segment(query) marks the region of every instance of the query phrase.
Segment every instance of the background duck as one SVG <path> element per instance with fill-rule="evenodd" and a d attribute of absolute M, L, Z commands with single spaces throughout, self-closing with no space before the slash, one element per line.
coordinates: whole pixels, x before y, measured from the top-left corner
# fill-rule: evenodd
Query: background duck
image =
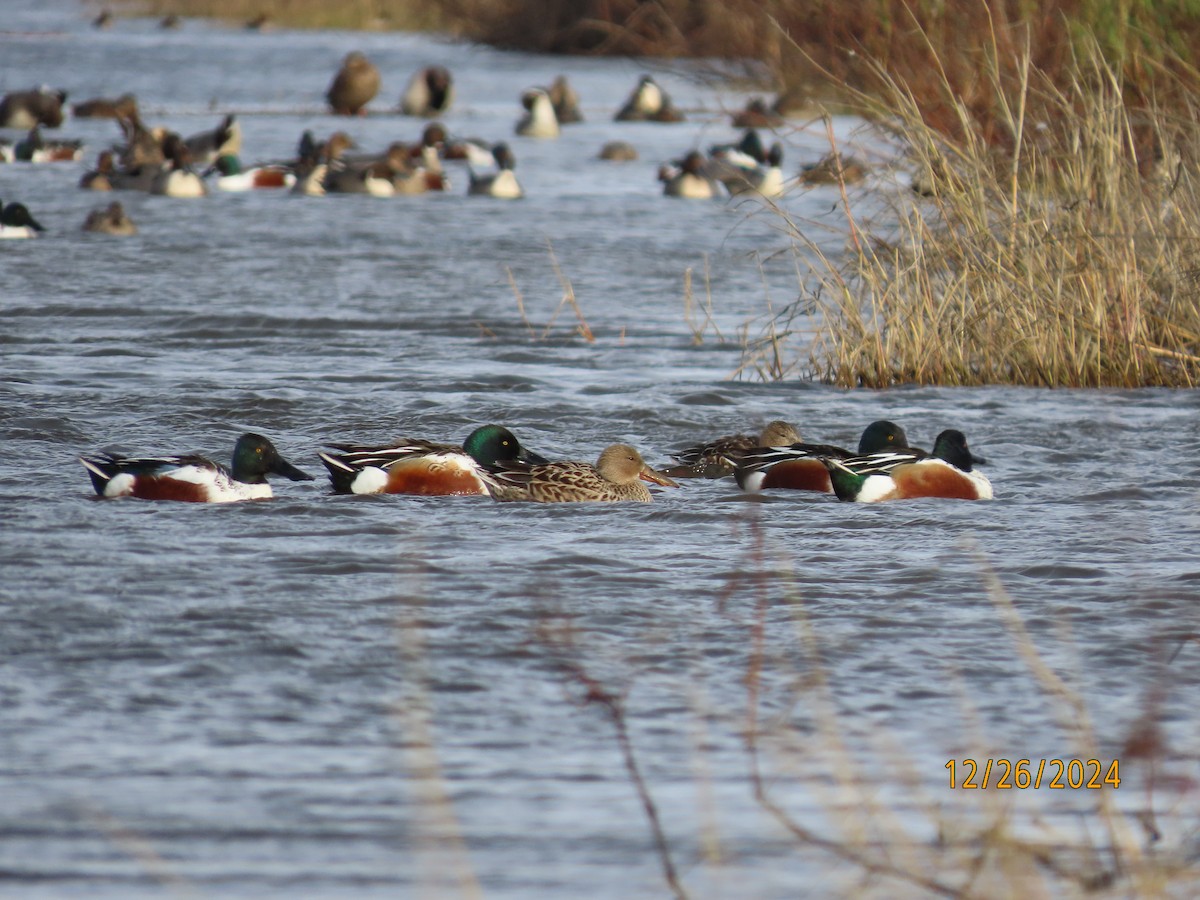
<path fill-rule="evenodd" d="M 102 97 L 94 98 L 73 105 L 71 109 L 74 118 L 96 118 L 119 119 L 123 117 L 133 117 L 138 115 L 138 106 L 136 98 L 132 93 L 126 93 L 115 99 Z"/>
<path fill-rule="evenodd" d="M 561 462 L 530 466 L 503 466 L 493 469 L 492 474 L 498 485 L 491 490 L 494 498 L 503 501 L 527 501 L 547 503 L 572 502 L 619 502 L 623 501 L 650 502 L 653 496 L 642 480 L 665 486 L 678 487 L 672 479 L 648 466 L 635 448 L 625 444 L 614 444 L 602 451 L 595 465 L 583 462 Z"/>
<path fill-rule="evenodd" d="M 412 75 L 401 97 L 400 104 L 400 112 L 404 115 L 429 118 L 444 115 L 452 105 L 455 93 L 452 74 L 446 67 L 439 65 L 431 65 L 421 69 Z"/>
<path fill-rule="evenodd" d="M 245 433 L 237 440 L 232 457 L 232 466 L 227 468 L 197 454 L 150 457 L 131 457 L 112 453 L 80 458 L 98 495 L 107 498 L 130 496 L 152 500 L 170 500 L 194 502 L 232 502 L 273 497 L 273 492 L 266 479 L 266 474 L 277 474 L 294 481 L 313 480 L 313 476 L 303 472 L 282 457 L 268 439 L 259 434 Z"/>
<path fill-rule="evenodd" d="M 26 131 L 40 125 L 51 128 L 60 127 L 64 119 L 63 106 L 68 96 L 66 91 L 53 89 L 44 86 L 36 89 L 10 92 L 0 99 L 0 127 L 18 129 Z"/>
<path fill-rule="evenodd" d="M 514 173 L 515 158 L 507 144 L 498 142 L 492 149 L 491 154 L 481 153 L 474 145 L 468 144 L 468 158 L 469 178 L 468 195 L 490 196 L 503 199 L 518 199 L 524 196 L 522 188 Z"/>
<path fill-rule="evenodd" d="M 201 168 L 212 166 L 220 156 L 235 156 L 240 153 L 242 142 L 241 128 L 234 114 L 227 114 L 215 128 L 188 136 L 183 140 L 188 149 L 192 163 Z"/>
<path fill-rule="evenodd" d="M 775 488 L 833 493 L 833 486 L 826 464 L 827 459 L 844 459 L 887 451 L 908 448 L 907 436 L 900 426 L 888 420 L 878 420 L 869 424 L 861 436 L 855 452 L 833 445 L 798 442 L 777 444 L 765 442 L 760 446 L 745 450 L 740 454 L 734 474 L 742 491 L 751 492 Z"/>
<path fill-rule="evenodd" d="M 88 215 L 82 227 L 83 231 L 107 234 L 118 236 L 131 236 L 137 234 L 137 227 L 125 212 L 122 204 L 118 201 L 113 201 L 107 207 L 94 209 Z"/>
<path fill-rule="evenodd" d="M 380 72 L 361 51 L 352 51 L 345 56 L 341 67 L 334 77 L 326 93 L 326 99 L 334 114 L 343 115 L 355 115 L 364 114 L 366 105 L 377 95 L 381 82 Z"/>
<path fill-rule="evenodd" d="M 553 104 L 548 93 L 540 88 L 534 88 L 523 92 L 521 100 L 526 112 L 519 120 L 515 128 L 516 133 L 521 136 L 537 138 L 557 138 L 561 132 Z"/>
<path fill-rule="evenodd" d="M 774 420 L 766 425 L 758 434 L 741 434 L 727 435 L 705 443 L 686 448 L 673 455 L 679 464 L 663 470 L 664 474 L 674 478 L 721 478 L 732 474 L 744 453 L 754 448 L 782 446 L 797 443 L 801 440 L 799 431 L 790 423 L 780 420 Z"/>
<path fill-rule="evenodd" d="M 579 95 L 569 83 L 565 75 L 560 74 L 555 79 L 548 91 L 557 121 L 561 125 L 581 123 L 584 119 L 579 107 L 580 102 Z"/>
<path fill-rule="evenodd" d="M 186 143 L 177 135 L 171 134 L 164 142 L 164 149 L 168 162 L 155 173 L 150 186 L 150 193 L 178 198 L 199 198 L 207 195 L 207 188 L 203 180 L 194 170 L 191 164 L 191 155 Z"/>
<path fill-rule="evenodd" d="M 48 140 L 42 137 L 40 126 L 34 126 L 25 137 L 14 146 L 14 160 L 33 163 L 62 162 L 73 162 L 83 158 L 83 140 Z"/>
<path fill-rule="evenodd" d="M 40 223 L 35 220 L 27 208 L 19 202 L 13 202 L 6 205 L 0 204 L 0 239 L 24 239 L 36 237 L 38 233 L 46 230 Z"/>
<path fill-rule="evenodd" d="M 659 180 L 663 182 L 663 193 L 667 196 L 688 199 L 712 199 L 721 195 L 721 189 L 718 181 L 709 175 L 704 154 L 694 150 L 673 166 L 663 167 L 659 172 Z"/>
<path fill-rule="evenodd" d="M 684 121 L 684 115 L 675 108 L 666 93 L 649 75 L 643 75 L 628 99 L 614 117 L 614 121 L 648 121 L 670 123 Z"/>
<path fill-rule="evenodd" d="M 290 188 L 296 183 L 296 175 L 288 167 L 281 165 L 267 164 L 244 168 L 237 154 L 221 154 L 204 176 L 216 173 L 215 183 L 218 190 L 229 192 L 242 192 L 252 190 Z"/>

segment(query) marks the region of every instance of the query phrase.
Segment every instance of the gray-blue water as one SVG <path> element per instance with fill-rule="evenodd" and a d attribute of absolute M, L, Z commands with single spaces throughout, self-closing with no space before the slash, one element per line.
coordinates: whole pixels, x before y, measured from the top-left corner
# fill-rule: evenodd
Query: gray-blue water
<path fill-rule="evenodd" d="M 760 205 L 667 201 L 654 172 L 689 148 L 737 138 L 723 113 L 746 99 L 679 71 L 654 70 L 690 119 L 674 126 L 611 123 L 645 63 L 519 55 L 407 35 L 246 31 L 190 21 L 174 33 L 134 19 L 97 33 L 74 3 L 8 0 L 0 34 L 0 90 L 50 83 L 82 98 L 134 91 L 149 121 L 191 134 L 239 112 L 246 159 L 290 157 L 301 132 L 346 128 L 365 150 L 418 136 L 422 122 L 389 114 L 412 70 L 442 60 L 456 73 L 459 103 L 444 120 L 455 135 L 511 140 L 528 199 L 514 203 L 467 197 L 461 168 L 449 194 L 402 198 L 217 195 L 194 201 L 121 194 L 141 234 L 122 240 L 81 233 L 85 212 L 110 200 L 75 187 L 86 165 L 118 135 L 112 122 L 70 120 L 56 133 L 88 140 L 86 164 L 0 165 L 0 198 L 23 201 L 51 231 L 0 249 L 0 895 L 28 897 L 648 897 L 668 894 L 650 827 L 604 704 L 583 702 L 589 678 L 621 698 L 632 747 L 683 885 L 693 897 L 850 897 L 866 889 L 862 868 L 794 837 L 753 794 L 751 742 L 771 796 L 796 823 L 851 846 L 861 831 L 893 861 L 984 818 L 987 800 L 1010 805 L 1014 828 L 1055 843 L 1104 837 L 1115 820 L 1131 847 L 1146 846 L 1135 813 L 1153 807 L 1166 853 L 1188 844 L 1197 760 L 1200 399 L 1194 391 L 842 390 L 805 382 L 737 378 L 742 340 L 797 294 L 797 260 L 778 215 Z M 944 427 L 960 427 L 990 464 L 994 503 L 931 501 L 857 506 L 797 493 L 748 502 L 731 482 L 689 483 L 646 506 L 546 507 L 474 499 L 333 496 L 314 452 L 327 440 L 386 441 L 401 435 L 459 442 L 478 423 L 501 421 L 545 456 L 593 459 L 605 444 L 627 440 L 657 464 L 688 443 L 786 418 L 814 440 L 851 444 L 870 419 L 894 418 L 923 445 Z M 274 501 L 216 506 L 96 500 L 76 456 L 104 448 L 146 453 L 200 450 L 224 459 L 243 430 L 263 431 L 317 482 L 279 482 Z M 1143 715 L 1160 725 L 1166 748 L 1152 792 L 1137 759 L 1123 759 L 1114 820 L 1099 816 L 1099 791 L 949 791 L 947 759 L 1117 757 Z M 513 137 L 520 92 L 563 71 L 580 92 L 587 121 L 546 142 Z M 358 47 L 385 73 L 371 116 L 350 122 L 323 114 L 321 97 L 342 56 Z M 780 205 L 835 254 L 842 215 L 836 189 L 793 190 Z M 1022 653 L 987 587 L 990 572 L 1003 584 L 1041 658 L 1084 703 L 1079 714 Z M 824 125 L 783 129 L 790 172 L 828 150 Z M 593 159 L 607 139 L 636 144 L 641 160 L 616 166 Z M 561 279 L 568 280 L 595 341 L 581 337 Z M 882 880 L 881 897 L 921 892 L 911 882 Z M 838 139 L 860 140 L 854 121 L 835 120 Z M 867 207 L 880 178 L 851 195 Z"/>

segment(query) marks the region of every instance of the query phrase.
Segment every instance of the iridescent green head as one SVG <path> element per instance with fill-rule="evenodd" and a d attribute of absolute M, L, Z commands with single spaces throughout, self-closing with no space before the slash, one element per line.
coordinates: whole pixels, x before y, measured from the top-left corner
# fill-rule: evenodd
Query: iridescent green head
<path fill-rule="evenodd" d="M 303 472 L 282 458 L 270 440 L 258 434 L 247 433 L 239 437 L 234 449 L 232 463 L 232 476 L 237 481 L 248 484 L 260 484 L 266 482 L 265 474 L 270 473 L 281 475 L 294 481 L 313 480 L 313 476 Z"/>
<path fill-rule="evenodd" d="M 898 424 L 885 420 L 877 420 L 868 425 L 861 436 L 857 451 L 860 456 L 899 448 L 909 448 L 905 432 Z"/>
<path fill-rule="evenodd" d="M 475 429 L 463 443 L 464 451 L 483 466 L 493 466 L 501 462 L 518 460 L 542 465 L 548 461 L 542 457 L 523 448 L 513 434 L 506 427 L 490 424 Z"/>

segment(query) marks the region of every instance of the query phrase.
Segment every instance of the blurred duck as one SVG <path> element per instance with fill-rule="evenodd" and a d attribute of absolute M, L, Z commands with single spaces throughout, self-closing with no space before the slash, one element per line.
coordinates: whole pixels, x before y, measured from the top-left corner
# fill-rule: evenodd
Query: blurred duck
<path fill-rule="evenodd" d="M 730 150 L 713 159 L 709 166 L 709 173 L 723 183 L 731 196 L 755 192 L 769 199 L 781 195 L 784 188 L 784 178 L 781 167 L 783 151 L 780 143 L 775 142 L 762 162 L 756 161 L 754 157 L 735 150 Z"/>
<path fill-rule="evenodd" d="M 225 155 L 236 155 L 241 151 L 242 135 L 240 126 L 234 114 L 229 114 L 213 129 L 194 134 L 184 139 L 194 165 L 204 168 L 214 165 L 218 157 Z"/>
<path fill-rule="evenodd" d="M 67 92 L 44 86 L 33 90 L 9 92 L 0 101 L 0 127 L 18 129 L 27 131 L 39 125 L 51 128 L 58 128 L 64 120 L 63 107 L 67 97 Z"/>
<path fill-rule="evenodd" d="M 678 487 L 672 479 L 648 466 L 635 448 L 624 444 L 616 444 L 605 448 L 594 465 L 582 462 L 564 462 L 535 465 L 510 464 L 493 467 L 491 474 L 496 483 L 492 490 L 493 498 L 503 501 L 562 502 L 619 502 L 623 501 L 650 502 L 653 496 L 642 480 L 665 486 Z"/>
<path fill-rule="evenodd" d="M 138 107 L 136 97 L 130 93 L 126 93 L 115 99 L 100 97 L 72 105 L 72 115 L 76 118 L 100 118 L 119 119 L 123 117 L 136 117 L 138 113 Z"/>
<path fill-rule="evenodd" d="M 454 97 L 453 79 L 449 70 L 439 64 L 420 69 L 412 76 L 401 97 L 400 110 L 403 115 L 431 118 L 445 114 L 452 104 Z"/>
<path fill-rule="evenodd" d="M 0 138 L 0 163 L 10 163 L 14 162 L 16 158 L 15 151 L 15 147 L 12 141 L 4 138 Z"/>
<path fill-rule="evenodd" d="M 101 151 L 98 157 L 95 169 L 85 173 L 78 184 L 83 189 L 99 191 L 113 191 L 112 177 L 116 174 L 113 151 Z"/>
<path fill-rule="evenodd" d="M 867 176 L 867 166 L 852 157 L 845 157 L 835 152 L 828 155 L 815 163 L 804 166 L 798 177 L 800 183 L 809 185 L 846 184 L 857 183 Z"/>
<path fill-rule="evenodd" d="M 154 174 L 149 193 L 178 198 L 196 198 L 206 196 L 208 192 L 204 182 L 192 167 L 191 154 L 186 143 L 178 135 L 170 134 L 164 141 L 163 151 L 168 161 Z"/>
<path fill-rule="evenodd" d="M 516 125 L 516 133 L 521 136 L 537 138 L 557 138 L 560 133 L 559 123 L 549 94 L 544 90 L 535 88 L 525 91 L 522 96 L 522 104 L 526 111 Z"/>
<path fill-rule="evenodd" d="M 69 161 L 76 161 L 82 159 L 83 151 L 83 142 L 79 140 L 47 140 L 42 137 L 39 126 L 34 126 L 24 139 L 18 142 L 14 148 L 15 160 L 20 161 L 38 163 Z"/>
<path fill-rule="evenodd" d="M 801 437 L 794 425 L 781 420 L 769 422 L 759 434 L 737 434 L 720 437 L 706 443 L 686 448 L 672 455 L 679 464 L 662 471 L 671 478 L 721 478 L 733 474 L 742 456 L 753 448 L 783 446 L 800 442 Z"/>
<path fill-rule="evenodd" d="M 129 236 L 137 234 L 137 227 L 127 215 L 120 202 L 114 201 L 105 208 L 98 208 L 90 211 L 82 227 L 83 231 L 119 236 Z"/>
<path fill-rule="evenodd" d="M 514 173 L 515 158 L 507 144 L 498 142 L 489 154 L 485 151 L 481 151 L 472 144 L 467 144 L 468 150 L 469 183 L 468 195 L 489 196 L 505 199 L 518 199 L 523 197 L 523 191 Z"/>
<path fill-rule="evenodd" d="M 339 115 L 356 115 L 365 114 L 365 107 L 378 93 L 381 81 L 379 70 L 360 51 L 353 51 L 346 56 L 340 69 L 336 74 L 327 91 L 326 98 L 333 112 Z"/>
<path fill-rule="evenodd" d="M 92 21 L 92 27 L 99 30 L 108 28 L 112 25 L 113 16 L 111 12 L 108 8 L 103 8 L 97 16 Z"/>
<path fill-rule="evenodd" d="M 668 96 L 649 75 L 643 75 L 633 92 L 624 105 L 615 116 L 615 121 L 648 121 L 669 123 L 684 121 L 684 116 L 673 105 Z"/>
<path fill-rule="evenodd" d="M 247 168 L 243 168 L 239 157 L 235 154 L 223 154 L 218 156 L 215 162 L 205 175 L 216 173 L 215 183 L 218 190 L 229 192 L 240 192 L 263 189 L 291 188 L 296 182 L 296 176 L 287 166 L 267 164 Z"/>
<path fill-rule="evenodd" d="M 583 118 L 579 108 L 579 97 L 576 91 L 572 88 L 564 75 L 558 75 L 548 92 L 558 123 L 564 125 L 582 122 Z"/>
<path fill-rule="evenodd" d="M 301 139 L 299 150 L 299 158 L 295 167 L 297 179 L 291 192 L 312 196 L 322 196 L 326 193 L 325 184 L 326 178 L 331 170 L 336 170 L 344 166 L 343 158 L 345 151 L 354 147 L 354 142 L 345 132 L 337 131 L 326 141 L 318 144 L 313 138 L 311 132 L 306 131 Z"/>
<path fill-rule="evenodd" d="M 401 142 L 391 144 L 384 156 L 330 167 L 326 173 L 324 186 L 327 193 L 346 193 L 367 194 L 380 197 L 396 196 L 398 179 L 404 179 L 407 192 L 415 192 L 416 183 L 409 182 L 413 170 L 409 164 L 409 148 Z M 419 182 L 423 190 L 423 182 Z"/>
<path fill-rule="evenodd" d="M 766 101 L 760 97 L 754 97 L 749 100 L 743 109 L 733 114 L 731 124 L 736 128 L 776 128 L 783 124 L 784 118 L 777 112 L 769 107 Z"/>
<path fill-rule="evenodd" d="M 632 144 L 624 141 L 611 141 L 604 144 L 598 154 L 598 158 L 607 161 L 633 161 L 638 159 L 638 152 Z"/>
<path fill-rule="evenodd" d="M 0 239 L 22 239 L 36 237 L 38 233 L 46 230 L 41 224 L 36 221 L 25 206 L 21 203 L 13 202 L 5 206 L 0 203 Z"/>
<path fill-rule="evenodd" d="M 156 457 L 130 457 L 109 453 L 79 459 L 88 473 L 96 494 L 106 498 L 131 496 L 143 499 L 200 502 L 231 502 L 270 498 L 274 495 L 265 475 L 277 474 L 294 481 L 314 479 L 284 459 L 268 439 L 258 434 L 246 433 L 237 440 L 232 457 L 232 466 L 227 468 L 197 454 Z"/>
<path fill-rule="evenodd" d="M 264 12 L 245 22 L 245 30 L 263 33 L 270 31 L 273 27 L 270 15 Z"/>
<path fill-rule="evenodd" d="M 667 196 L 688 199 L 712 199 L 720 195 L 719 183 L 709 175 L 706 169 L 706 159 L 702 153 L 693 150 L 686 155 L 683 160 L 674 166 L 664 167 L 659 171 L 659 180 L 664 183 L 663 193 Z"/>
<path fill-rule="evenodd" d="M 442 164 L 443 155 L 447 152 L 448 142 L 444 127 L 440 123 L 434 122 L 427 125 L 423 131 L 420 143 L 411 149 L 411 157 L 424 174 L 426 191 L 444 191 L 450 189 L 450 182 L 443 169 Z"/>

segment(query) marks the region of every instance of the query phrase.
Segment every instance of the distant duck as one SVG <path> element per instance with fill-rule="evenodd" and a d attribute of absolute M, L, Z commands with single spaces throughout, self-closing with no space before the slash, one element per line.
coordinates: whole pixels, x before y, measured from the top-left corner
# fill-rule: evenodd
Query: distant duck
<path fill-rule="evenodd" d="M 562 125 L 578 123 L 583 121 L 583 116 L 579 108 L 579 97 L 577 92 L 572 88 L 564 75 L 559 75 L 555 79 L 548 92 L 558 123 Z"/>
<path fill-rule="evenodd" d="M 326 98 L 333 112 L 340 115 L 356 115 L 365 114 L 365 107 L 378 93 L 381 82 L 379 70 L 360 51 L 352 51 L 344 58 L 341 68 L 336 74 L 327 91 Z"/>
<path fill-rule="evenodd" d="M 659 179 L 664 185 L 663 193 L 667 196 L 688 199 L 711 199 L 720 196 L 719 183 L 707 173 L 705 156 L 698 151 L 692 150 L 675 167 L 665 167 L 659 171 Z"/>
<path fill-rule="evenodd" d="M 166 133 L 164 129 L 158 128 L 151 129 L 144 126 L 137 112 L 128 115 L 124 114 L 118 115 L 118 123 L 126 139 L 125 146 L 117 148 L 118 168 L 123 172 L 130 172 L 146 165 L 156 167 L 164 163 L 163 143 Z"/>
<path fill-rule="evenodd" d="M 432 122 L 424 128 L 420 143 L 410 150 L 412 158 L 423 174 L 427 191 L 444 191 L 450 189 L 450 181 L 443 168 L 442 163 L 443 156 L 447 153 L 449 144 L 445 129 L 439 122 Z"/>
<path fill-rule="evenodd" d="M 598 155 L 599 159 L 610 161 L 633 161 L 638 159 L 638 152 L 632 144 L 624 141 L 610 141 L 603 145 Z"/>
<path fill-rule="evenodd" d="M 98 208 L 90 211 L 82 227 L 83 231 L 119 236 L 129 236 L 137 234 L 137 227 L 127 215 L 120 202 L 113 201 L 105 208 Z"/>
<path fill-rule="evenodd" d="M 138 107 L 135 95 L 128 93 L 114 99 L 102 97 L 93 98 L 73 105 L 71 109 L 74 118 L 102 118 L 119 119 L 123 116 L 128 117 L 136 117 L 138 113 Z"/>
<path fill-rule="evenodd" d="M 215 128 L 194 134 L 184 139 L 194 165 L 205 168 L 214 164 L 220 155 L 237 155 L 241 151 L 242 137 L 241 128 L 234 114 L 227 114 Z"/>
<path fill-rule="evenodd" d="M 264 33 L 272 29 L 271 17 L 268 13 L 263 12 L 246 22 L 245 26 L 246 30 Z"/>
<path fill-rule="evenodd" d="M 80 179 L 79 187 L 86 190 L 103 191 L 110 191 L 114 189 L 112 178 L 116 173 L 113 151 L 101 151 L 98 157 L 95 168 L 85 173 Z"/>
<path fill-rule="evenodd" d="M 0 203 L 0 239 L 22 239 L 36 237 L 38 233 L 46 230 L 40 223 L 36 221 L 25 206 L 21 203 L 13 202 L 5 206 Z"/>
<path fill-rule="evenodd" d="M 538 138 L 557 138 L 560 133 L 559 123 L 549 95 L 545 90 L 535 88 L 525 91 L 522 96 L 522 104 L 526 112 L 518 122 L 515 130 L 519 136 Z"/>
<path fill-rule="evenodd" d="M 767 102 L 762 97 L 754 97 L 749 100 L 744 108 L 733 114 L 731 124 L 736 128 L 775 128 L 781 126 L 784 122 L 784 117 L 768 106 Z"/>
<path fill-rule="evenodd" d="M 100 12 L 92 21 L 92 27 L 99 30 L 110 28 L 113 20 L 113 16 L 111 12 L 108 8 L 104 8 Z"/>
<path fill-rule="evenodd" d="M 449 70 L 443 66 L 433 65 L 421 69 L 412 76 L 401 97 L 400 112 L 405 115 L 430 118 L 444 115 L 450 107 L 454 98 L 453 78 Z"/>
<path fill-rule="evenodd" d="M 66 91 L 56 90 L 44 86 L 39 89 L 9 92 L 0 101 L 0 127 L 18 129 L 26 131 L 38 126 L 53 128 L 60 127 L 64 119 L 63 106 L 68 95 Z"/>
<path fill-rule="evenodd" d="M 231 502 L 270 498 L 274 495 L 265 475 L 277 474 L 294 481 L 313 480 L 312 476 L 300 470 L 284 459 L 268 439 L 258 434 L 246 433 L 239 438 L 234 448 L 231 467 L 225 467 L 196 454 L 155 457 L 131 457 L 110 453 L 80 458 L 98 495 L 107 498 L 130 496 L 143 499 L 200 502 Z"/>
<path fill-rule="evenodd" d="M 172 30 L 179 29 L 182 24 L 182 19 L 177 14 L 168 14 L 159 21 L 159 28 L 162 30 Z"/>
<path fill-rule="evenodd" d="M 684 121 L 684 115 L 675 108 L 666 93 L 649 75 L 643 75 L 638 84 L 624 105 L 615 116 L 615 121 L 648 121 L 669 123 Z"/>
<path fill-rule="evenodd" d="M 20 161 L 38 163 L 69 161 L 76 161 L 82 159 L 84 143 L 80 140 L 46 140 L 41 136 L 40 127 L 34 126 L 24 139 L 18 142 L 14 148 L 15 160 Z"/>
<path fill-rule="evenodd" d="M 524 196 L 523 190 L 514 173 L 515 158 L 507 144 L 498 142 L 492 149 L 489 160 L 487 154 L 468 144 L 468 154 L 469 180 L 468 195 L 489 196 L 505 199 L 518 199 Z"/>
<path fill-rule="evenodd" d="M 164 142 L 164 152 L 168 161 L 161 170 L 156 172 L 150 187 L 150 193 L 178 198 L 199 198 L 207 195 L 207 189 L 203 180 L 194 170 L 191 163 L 191 154 L 185 142 L 178 135 L 172 134 Z"/>
<path fill-rule="evenodd" d="M 345 151 L 356 146 L 348 134 L 342 131 L 337 131 L 321 144 L 315 144 L 310 132 L 305 132 L 300 141 L 300 157 L 296 166 L 297 179 L 292 189 L 292 193 L 314 196 L 325 196 L 325 181 L 330 172 L 342 168 L 345 164 L 343 158 Z"/>
<path fill-rule="evenodd" d="M 379 197 L 391 197 L 397 194 L 397 179 L 411 175 L 408 146 L 397 142 L 390 145 L 384 156 L 366 160 L 361 160 L 335 167 L 331 166 L 327 172 L 324 185 L 327 193 L 343 193 L 366 194 Z M 405 185 L 411 189 L 415 185 Z"/>
<path fill-rule="evenodd" d="M 775 142 L 762 162 L 758 162 L 751 156 L 734 151 L 729 151 L 710 162 L 709 173 L 723 183 L 732 197 L 753 192 L 771 199 L 783 193 L 784 179 L 781 167 L 783 152 L 781 143 Z"/>
<path fill-rule="evenodd" d="M 252 190 L 290 188 L 296 183 L 296 176 L 288 167 L 281 165 L 261 165 L 248 168 L 243 168 L 239 157 L 235 154 L 221 154 L 205 174 L 216 173 L 215 183 L 218 190 L 229 192 L 242 192 Z"/>
<path fill-rule="evenodd" d="M 866 165 L 851 157 L 845 157 L 835 152 L 829 154 L 817 162 L 803 167 L 798 177 L 800 183 L 809 185 L 848 184 L 856 183 L 864 179 L 867 173 Z"/>

